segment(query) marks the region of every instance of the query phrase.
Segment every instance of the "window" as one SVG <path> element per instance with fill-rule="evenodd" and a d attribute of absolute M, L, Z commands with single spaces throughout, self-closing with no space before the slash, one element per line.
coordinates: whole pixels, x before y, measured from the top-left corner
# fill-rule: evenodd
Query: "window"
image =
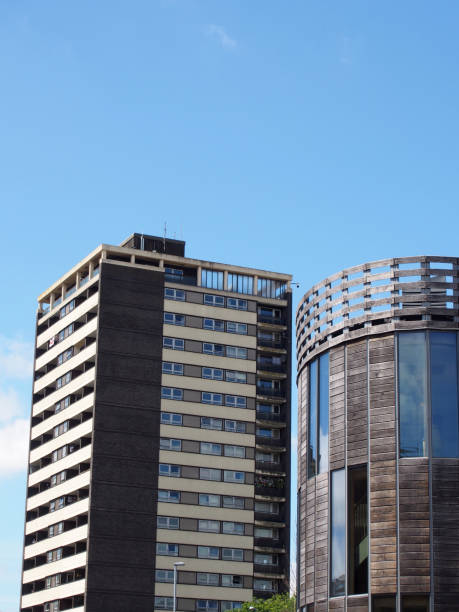
<path fill-rule="evenodd" d="M 70 405 L 71 396 L 68 396 L 56 403 L 54 409 L 55 414 L 66 408 Z"/>
<path fill-rule="evenodd" d="M 218 586 L 219 584 L 219 576 L 220 575 L 211 573 L 203 572 L 197 572 L 197 585 Z"/>
<path fill-rule="evenodd" d="M 228 357 L 242 359 L 247 359 L 247 349 L 242 347 L 227 346 L 226 349 L 226 356 Z"/>
<path fill-rule="evenodd" d="M 243 299 L 233 298 L 227 298 L 227 307 L 230 308 L 240 310 L 247 310 L 247 304 L 248 304 L 247 300 Z"/>
<path fill-rule="evenodd" d="M 432 424 L 432 457 L 448 457 L 457 458 L 459 454 L 458 392 L 456 332 L 439 332 L 431 331 L 429 335 L 430 353 L 430 376 Z"/>
<path fill-rule="evenodd" d="M 246 397 L 240 396 L 230 395 L 226 395 L 225 398 L 225 405 L 228 406 L 240 408 L 246 408 L 247 403 L 246 402 Z"/>
<path fill-rule="evenodd" d="M 165 287 L 165 298 L 167 299 L 179 301 L 184 301 L 185 299 L 185 291 L 177 289 L 169 288 Z"/>
<path fill-rule="evenodd" d="M 345 483 L 345 473 L 344 469 L 331 471 L 331 514 L 330 518 L 331 540 L 330 586 L 330 595 L 333 597 L 344 595 L 345 591 L 345 583 L 346 561 L 345 553 L 346 545 L 346 529 L 345 522 L 346 506 Z"/>
<path fill-rule="evenodd" d="M 221 481 L 221 471 L 220 469 L 210 468 L 200 468 L 200 479 L 203 480 Z"/>
<path fill-rule="evenodd" d="M 208 612 L 206 611 L 217 612 L 218 610 L 218 602 L 217 600 L 199 599 L 197 600 L 196 601 L 196 607 L 197 611 L 201 612 Z"/>
<path fill-rule="evenodd" d="M 155 596 L 154 608 L 156 609 L 163 610 L 173 610 L 173 597 Z"/>
<path fill-rule="evenodd" d="M 217 405 L 222 405 L 223 403 L 223 395 L 219 393 L 202 392 L 202 403 Z"/>
<path fill-rule="evenodd" d="M 209 269 L 203 268 L 201 274 L 201 286 L 207 288 L 220 290 L 224 290 L 223 283 L 223 271 L 217 271 Z"/>
<path fill-rule="evenodd" d="M 245 481 L 245 473 L 240 471 L 228 470 L 224 470 L 224 481 L 226 482 L 239 483 L 244 483 Z"/>
<path fill-rule="evenodd" d="M 264 428 L 257 427 L 256 430 L 256 435 L 260 437 L 275 439 L 279 439 L 280 437 L 280 430 L 278 429 Z"/>
<path fill-rule="evenodd" d="M 384 596 L 372 596 L 372 608 L 373 612 L 396 612 L 396 596 L 392 595 L 388 595 Z M 401 608 L 404 610 L 406 608 Z"/>
<path fill-rule="evenodd" d="M 156 555 L 178 556 L 178 544 L 173 544 L 160 542 L 156 542 Z"/>
<path fill-rule="evenodd" d="M 218 368 L 203 367 L 202 370 L 202 377 L 206 379 L 219 380 L 223 380 L 223 370 Z"/>
<path fill-rule="evenodd" d="M 66 374 L 60 377 L 56 380 L 56 389 L 58 389 L 62 387 L 71 382 L 72 378 L 72 372 L 67 372 Z"/>
<path fill-rule="evenodd" d="M 219 559 L 219 548 L 217 547 L 205 546 L 198 546 L 198 558 L 211 559 Z"/>
<path fill-rule="evenodd" d="M 155 579 L 157 582 L 161 582 L 172 583 L 174 579 L 174 571 L 172 570 L 156 569 L 155 572 Z"/>
<path fill-rule="evenodd" d="M 200 445 L 200 451 L 202 454 L 217 455 L 221 455 L 222 448 L 221 444 L 212 443 L 208 442 L 201 442 Z"/>
<path fill-rule="evenodd" d="M 157 527 L 163 529 L 179 529 L 179 518 L 177 517 L 157 516 Z"/>
<path fill-rule="evenodd" d="M 228 333 L 232 333 L 244 335 L 247 335 L 247 324 L 243 323 L 231 322 L 227 322 L 226 326 L 226 330 Z"/>
<path fill-rule="evenodd" d="M 74 332 L 74 324 L 72 323 L 58 333 L 58 340 L 59 342 L 63 341 L 63 340 Z"/>
<path fill-rule="evenodd" d="M 220 506 L 220 495 L 219 495 L 200 493 L 199 496 L 199 505 L 205 506 L 218 507 Z"/>
<path fill-rule="evenodd" d="M 223 548 L 222 551 L 222 560 L 231 561 L 243 561 L 244 559 L 244 553 L 242 549 L 228 548 Z"/>
<path fill-rule="evenodd" d="M 75 306 L 75 300 L 71 300 L 70 302 L 61 308 L 59 312 L 59 316 L 61 319 L 74 310 Z"/>
<path fill-rule="evenodd" d="M 180 451 L 181 449 L 181 440 L 179 439 L 160 438 L 160 449 L 163 450 Z"/>
<path fill-rule="evenodd" d="M 166 312 L 164 312 L 164 323 L 166 324 L 184 326 L 185 324 L 185 316 L 181 314 L 172 313 Z"/>
<path fill-rule="evenodd" d="M 426 336 L 424 332 L 414 332 L 400 333 L 398 339 L 399 396 L 400 440 L 400 457 L 406 457 L 427 456 L 427 359 Z"/>
<path fill-rule="evenodd" d="M 240 497 L 232 496 L 223 496 L 223 507 L 228 508 L 244 509 L 245 505 L 244 502 L 244 498 Z"/>
<path fill-rule="evenodd" d="M 254 562 L 255 564 L 264 565 L 276 565 L 277 563 L 277 556 L 272 554 L 262 553 L 255 553 L 254 558 Z"/>
<path fill-rule="evenodd" d="M 277 453 L 268 453 L 257 451 L 256 454 L 256 461 L 259 461 L 267 463 L 275 463 L 279 464 L 280 462 L 280 455 Z"/>
<path fill-rule="evenodd" d="M 255 527 L 254 532 L 254 536 L 257 538 L 262 538 L 277 539 L 278 533 L 277 535 L 277 531 L 273 528 L 259 527 Z"/>
<path fill-rule="evenodd" d="M 204 532 L 219 533 L 220 529 L 220 521 L 216 520 L 200 519 L 198 521 L 198 530 Z"/>
<path fill-rule="evenodd" d="M 209 417 L 201 417 L 201 428 L 208 429 L 218 430 L 222 430 L 222 423 L 223 423 L 222 419 L 215 418 Z"/>
<path fill-rule="evenodd" d="M 228 601 L 222 601 L 221 604 L 221 612 L 230 612 L 233 610 L 240 610 L 242 607 L 242 602 Z"/>
<path fill-rule="evenodd" d="M 242 383 L 246 383 L 247 381 L 247 374 L 244 372 L 235 371 L 231 371 L 227 370 L 225 374 L 226 381 L 229 382 Z"/>
<path fill-rule="evenodd" d="M 60 365 L 69 360 L 73 355 L 74 350 L 73 347 L 72 347 L 58 355 L 57 360 L 57 364 Z"/>
<path fill-rule="evenodd" d="M 178 401 L 183 399 L 183 389 L 166 387 L 162 387 L 161 392 L 161 398 L 163 399 L 167 399 L 174 400 Z"/>
<path fill-rule="evenodd" d="M 66 421 L 58 425 L 53 428 L 53 437 L 55 438 L 67 432 L 69 428 L 69 421 Z"/>
<path fill-rule="evenodd" d="M 287 286 L 285 281 L 280 281 L 268 279 L 258 278 L 258 289 L 257 293 L 260 296 L 278 299 L 282 299 L 285 294 Z"/>
<path fill-rule="evenodd" d="M 224 332 L 225 330 L 224 321 L 213 319 L 208 318 L 204 318 L 203 321 L 203 329 L 205 329 L 215 331 L 219 331 Z"/>
<path fill-rule="evenodd" d="M 182 269 L 166 266 L 165 269 L 165 280 L 167 280 L 173 282 L 181 282 L 183 279 L 184 273 Z"/>
<path fill-rule="evenodd" d="M 180 501 L 180 493 L 179 491 L 169 490 L 158 490 L 158 501 L 162 502 L 171 503 L 179 503 Z"/>
<path fill-rule="evenodd" d="M 163 340 L 163 346 L 164 348 L 168 348 L 174 350 L 184 350 L 184 339 L 174 338 L 168 337 L 164 337 Z"/>
<path fill-rule="evenodd" d="M 228 286 L 227 290 L 236 293 L 253 294 L 253 277 L 245 275 L 238 274 L 228 273 Z"/>
<path fill-rule="evenodd" d="M 233 445 L 224 445 L 224 455 L 228 457 L 232 457 L 245 458 L 245 447 Z"/>
<path fill-rule="evenodd" d="M 204 294 L 204 304 L 207 305 L 220 307 L 224 307 L 225 305 L 225 301 L 223 296 L 207 294 Z"/>
<path fill-rule="evenodd" d="M 348 476 L 349 531 L 348 538 L 348 553 L 349 563 L 348 590 L 349 594 L 362 594 L 368 592 L 368 516 L 367 493 L 367 466 L 349 469 Z"/>
<path fill-rule="evenodd" d="M 255 501 L 255 512 L 265 513 L 270 514 L 277 514 L 279 511 L 279 504 L 276 502 L 263 502 Z"/>
<path fill-rule="evenodd" d="M 226 534 L 243 535 L 244 535 L 244 524 L 242 523 L 238 523 L 230 521 L 223 521 L 222 528 L 222 533 Z"/>
<path fill-rule="evenodd" d="M 183 375 L 184 368 L 183 364 L 176 363 L 172 362 L 163 362 L 162 367 L 162 372 L 166 374 L 179 375 Z"/>
<path fill-rule="evenodd" d="M 173 425 L 182 425 L 182 416 L 181 414 L 173 413 L 161 412 L 161 422 L 162 424 Z"/>
<path fill-rule="evenodd" d="M 207 354 L 211 354 L 215 356 L 224 356 L 224 346 L 219 344 L 209 343 L 203 343 L 203 353 Z"/>
<path fill-rule="evenodd" d="M 244 422 L 240 422 L 233 420 L 225 420 L 225 431 L 228 431 L 240 433 L 245 433 L 246 429 L 246 425 Z"/>
<path fill-rule="evenodd" d="M 237 587 L 241 588 L 243 585 L 243 580 L 242 576 L 238 575 L 229 575 L 223 574 L 221 577 L 221 582 L 222 586 L 229 587 Z"/>
<path fill-rule="evenodd" d="M 260 579 L 254 579 L 253 584 L 253 588 L 255 591 L 274 592 L 274 584 L 272 580 Z"/>
<path fill-rule="evenodd" d="M 160 463 L 159 466 L 159 475 L 161 476 L 174 477 L 180 477 L 180 466 Z"/>

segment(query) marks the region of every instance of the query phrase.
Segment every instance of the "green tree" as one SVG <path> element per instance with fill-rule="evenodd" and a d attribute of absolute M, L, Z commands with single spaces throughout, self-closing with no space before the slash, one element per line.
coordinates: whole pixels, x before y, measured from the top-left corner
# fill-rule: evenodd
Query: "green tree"
<path fill-rule="evenodd" d="M 242 606 L 242 612 L 296 612 L 296 597 L 290 597 L 287 593 L 275 595 L 267 599 L 259 599 L 257 598 L 250 602 L 245 602 Z"/>

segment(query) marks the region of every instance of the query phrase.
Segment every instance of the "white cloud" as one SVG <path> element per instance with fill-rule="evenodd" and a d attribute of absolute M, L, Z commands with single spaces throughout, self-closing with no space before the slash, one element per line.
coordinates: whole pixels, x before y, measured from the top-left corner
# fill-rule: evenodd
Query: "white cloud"
<path fill-rule="evenodd" d="M 6 388 L 0 388 L 0 423 L 5 423 L 17 417 L 23 413 L 23 404 L 22 404 L 18 393 L 15 389 L 10 387 Z"/>
<path fill-rule="evenodd" d="M 237 45 L 237 41 L 229 36 L 223 27 L 213 24 L 207 25 L 205 30 L 208 36 L 215 39 L 220 43 L 222 47 L 230 49 L 234 49 Z"/>
<path fill-rule="evenodd" d="M 31 377 L 32 373 L 33 351 L 33 345 L 16 338 L 9 338 L 0 334 L 0 379 L 27 379 Z"/>
<path fill-rule="evenodd" d="M 0 478 L 10 476 L 25 469 L 27 464 L 27 453 L 29 437 L 29 420 L 20 418 L 14 420 L 0 429 Z"/>

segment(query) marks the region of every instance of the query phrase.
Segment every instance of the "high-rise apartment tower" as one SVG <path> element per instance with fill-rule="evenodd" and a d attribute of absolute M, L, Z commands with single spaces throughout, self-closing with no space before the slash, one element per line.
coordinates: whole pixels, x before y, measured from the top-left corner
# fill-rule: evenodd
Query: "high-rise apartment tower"
<path fill-rule="evenodd" d="M 55 612 L 68 609 L 80 612 L 149 612 L 173 609 L 174 563 L 177 571 L 177 610 L 192 612 L 228 612 L 254 597 L 289 591 L 290 359 L 291 304 L 290 275 L 184 258 L 184 242 L 134 234 L 120 246 L 101 245 L 39 296 L 36 339 L 21 604 L 21 612 Z"/>

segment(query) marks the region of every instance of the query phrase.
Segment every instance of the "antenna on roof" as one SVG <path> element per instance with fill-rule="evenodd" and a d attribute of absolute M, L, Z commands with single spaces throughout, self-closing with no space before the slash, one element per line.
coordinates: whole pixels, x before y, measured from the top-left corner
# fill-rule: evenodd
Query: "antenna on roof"
<path fill-rule="evenodd" d="M 164 226 L 164 230 L 163 247 L 163 251 L 165 254 L 166 250 L 166 239 L 167 225 L 165 221 Z"/>

